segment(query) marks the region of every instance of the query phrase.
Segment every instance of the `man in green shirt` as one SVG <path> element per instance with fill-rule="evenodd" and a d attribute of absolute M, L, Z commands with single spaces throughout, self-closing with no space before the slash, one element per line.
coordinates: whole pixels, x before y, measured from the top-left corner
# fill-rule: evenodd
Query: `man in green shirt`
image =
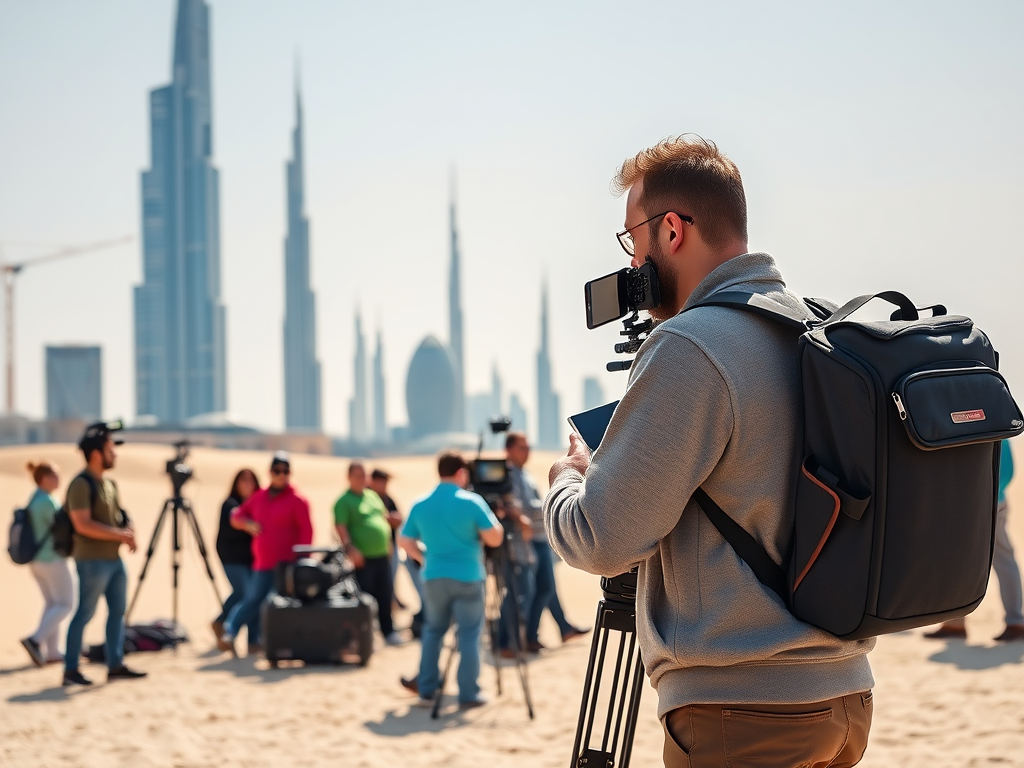
<path fill-rule="evenodd" d="M 386 508 L 378 494 L 366 487 L 366 470 L 361 462 L 352 462 L 348 470 L 349 488 L 337 501 L 334 507 L 335 526 L 339 538 L 355 568 L 355 576 L 361 589 L 377 601 L 380 628 L 387 645 L 403 644 L 404 638 L 394 629 L 391 613 L 393 586 L 390 564 L 391 538 L 391 526 Z"/>
<path fill-rule="evenodd" d="M 66 505 L 75 531 L 73 551 L 79 578 L 79 606 L 69 625 L 66 646 L 63 685 L 91 685 L 91 681 L 78 670 L 84 629 L 94 614 L 101 596 L 105 598 L 108 610 L 105 651 L 108 668 L 107 681 L 144 677 L 146 673 L 131 670 L 123 664 L 124 646 L 124 618 L 127 594 L 127 574 L 119 553 L 120 545 L 127 545 L 131 553 L 137 549 L 134 532 L 121 511 L 116 485 L 103 474 L 114 467 L 116 456 L 114 446 L 123 442 L 112 437 L 112 433 L 121 428 L 120 423 L 110 424 L 99 422 L 88 427 L 79 444 L 87 463 L 86 469 L 72 481 L 68 489 Z"/>

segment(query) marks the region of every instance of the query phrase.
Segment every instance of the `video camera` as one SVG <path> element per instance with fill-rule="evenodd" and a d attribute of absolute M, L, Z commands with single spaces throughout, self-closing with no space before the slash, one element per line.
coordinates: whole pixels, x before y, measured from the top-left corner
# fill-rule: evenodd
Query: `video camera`
<path fill-rule="evenodd" d="M 193 469 L 185 462 L 190 452 L 191 444 L 186 440 L 182 440 L 172 444 L 176 451 L 175 457 L 167 462 L 165 470 L 171 480 L 175 496 L 180 496 L 182 487 L 193 475 Z"/>
<path fill-rule="evenodd" d="M 470 489 L 483 497 L 495 511 L 500 505 L 502 497 L 512 493 L 512 478 L 509 474 L 505 458 L 485 459 L 481 457 L 484 435 L 481 431 L 476 458 L 469 463 L 470 479 Z M 488 421 L 492 434 L 500 434 L 509 430 L 512 424 L 511 418 L 504 416 L 499 416 Z"/>
<path fill-rule="evenodd" d="M 627 337 L 627 341 L 616 344 L 613 350 L 618 354 L 631 354 L 637 352 L 643 341 L 653 328 L 653 319 L 638 321 L 639 311 L 657 308 L 661 302 L 660 285 L 656 268 L 653 261 L 648 260 L 638 268 L 626 268 L 586 283 L 585 292 L 587 327 L 593 329 L 631 314 L 623 321 L 624 329 L 619 335 Z M 632 360 L 611 362 L 606 365 L 608 371 L 626 370 L 631 366 Z"/>
<path fill-rule="evenodd" d="M 275 571 L 275 589 L 278 594 L 297 599 L 304 603 L 327 599 L 329 591 L 352 575 L 353 571 L 344 569 L 342 562 L 343 550 L 339 548 L 318 548 L 309 546 L 297 545 L 292 548 L 294 553 L 301 556 L 296 561 L 279 564 Z M 324 554 L 322 561 L 312 558 L 314 554 Z"/>

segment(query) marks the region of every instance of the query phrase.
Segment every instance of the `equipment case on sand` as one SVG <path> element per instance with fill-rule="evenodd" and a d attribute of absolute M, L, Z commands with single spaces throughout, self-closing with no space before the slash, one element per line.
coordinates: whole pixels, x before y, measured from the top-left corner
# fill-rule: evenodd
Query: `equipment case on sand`
<path fill-rule="evenodd" d="M 274 595 L 262 605 L 262 637 L 267 660 L 274 668 L 281 660 L 299 660 L 309 663 L 342 663 L 357 655 L 359 666 L 366 666 L 373 650 L 373 623 L 376 605 L 372 598 L 362 593 L 340 594 L 332 590 L 326 599 L 304 602 L 297 599 Z"/>

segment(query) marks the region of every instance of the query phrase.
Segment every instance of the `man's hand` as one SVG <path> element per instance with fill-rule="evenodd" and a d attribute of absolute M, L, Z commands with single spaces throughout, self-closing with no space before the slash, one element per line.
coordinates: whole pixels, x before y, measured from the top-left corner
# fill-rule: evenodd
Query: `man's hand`
<path fill-rule="evenodd" d="M 363 568 L 365 564 L 365 556 L 353 545 L 349 545 L 346 551 L 346 553 L 351 561 L 354 568 L 359 569 Z"/>
<path fill-rule="evenodd" d="M 398 530 L 402 522 L 402 517 L 400 513 L 396 511 L 391 511 L 386 513 L 386 518 L 390 526 L 394 530 Z"/>
<path fill-rule="evenodd" d="M 121 542 L 127 545 L 131 553 L 135 552 L 137 548 L 137 543 L 136 545 L 134 530 L 130 528 L 121 529 Z"/>
<path fill-rule="evenodd" d="M 531 541 L 534 536 L 534 527 L 531 520 L 525 516 L 521 515 L 518 521 L 523 538 L 526 541 Z"/>
<path fill-rule="evenodd" d="M 246 521 L 244 530 L 252 536 L 255 537 L 261 534 L 262 528 L 260 524 L 252 520 Z"/>
<path fill-rule="evenodd" d="M 591 456 L 589 449 L 580 437 L 576 433 L 571 433 L 569 449 L 566 456 L 556 461 L 552 466 L 549 472 L 549 484 L 554 484 L 555 480 L 559 474 L 568 469 L 575 470 L 581 474 L 585 474 L 590 464 Z"/>

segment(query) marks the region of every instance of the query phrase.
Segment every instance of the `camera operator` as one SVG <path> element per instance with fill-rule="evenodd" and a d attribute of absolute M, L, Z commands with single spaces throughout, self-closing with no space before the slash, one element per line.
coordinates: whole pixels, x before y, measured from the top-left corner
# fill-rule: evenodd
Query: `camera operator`
<path fill-rule="evenodd" d="M 421 703 L 427 707 L 440 682 L 438 663 L 443 638 L 453 620 L 458 625 L 457 637 L 460 660 L 457 676 L 460 708 L 474 708 L 487 702 L 479 693 L 480 636 L 484 620 L 484 583 L 486 575 L 481 542 L 490 547 L 500 546 L 504 536 L 504 529 L 480 495 L 465 490 L 469 481 L 469 469 L 464 459 L 457 453 L 445 452 L 437 459 L 440 483 L 431 494 L 415 503 L 400 534 L 399 542 L 409 556 L 422 564 L 426 601 L 419 675 L 415 680 L 401 679 L 402 686 L 419 694 Z M 425 558 L 418 545 L 421 540 L 426 548 Z"/>
<path fill-rule="evenodd" d="M 522 511 L 528 514 L 533 528 L 532 544 L 536 563 L 534 574 L 534 592 L 525 614 L 527 651 L 538 652 L 544 648 L 538 637 L 539 626 L 543 610 L 548 609 L 559 627 L 563 642 L 585 635 L 589 630 L 576 627 L 567 621 L 558 597 L 553 565 L 552 553 L 544 526 L 542 502 L 534 480 L 525 467 L 530 453 L 530 446 L 525 433 L 513 431 L 506 436 L 506 458 L 512 482 L 512 497 Z"/>
<path fill-rule="evenodd" d="M 124 666 L 124 618 L 127 594 L 127 574 L 119 553 L 120 545 L 127 545 L 131 553 L 136 550 L 135 534 L 121 508 L 116 484 L 103 474 L 114 467 L 116 460 L 115 446 L 124 443 L 111 437 L 122 426 L 100 422 L 88 426 L 79 444 L 86 461 L 86 468 L 69 484 L 66 505 L 74 530 L 73 552 L 79 578 L 79 605 L 69 625 L 66 643 L 63 685 L 91 685 L 92 681 L 84 676 L 79 669 L 84 629 L 95 613 L 100 596 L 104 596 L 108 611 L 105 641 L 105 657 L 108 668 L 107 680 L 143 678 L 146 674 Z"/>
<path fill-rule="evenodd" d="M 723 289 L 757 293 L 812 317 L 797 296 L 788 290 L 771 256 L 747 250 L 745 197 L 738 169 L 712 142 L 690 135 L 665 140 L 625 161 L 614 181 L 619 190 L 627 191 L 625 229 L 616 236 L 635 267 L 652 260 L 661 281 L 661 306 L 650 313 L 661 322 L 642 345 L 631 369 L 627 389 L 593 458 L 579 437 L 571 435 L 568 455 L 552 465 L 544 515 L 553 548 L 571 565 L 600 575 L 616 575 L 638 565 L 636 627 L 644 663 L 659 697 L 659 714 L 666 733 L 664 753 L 665 766 L 723 766 L 757 755 L 757 765 L 856 765 L 864 754 L 870 726 L 872 677 L 866 656 L 874 640 L 844 641 L 795 619 L 771 590 L 763 586 L 690 497 L 700 486 L 780 563 L 789 546 L 800 423 L 798 347 L 793 332 L 749 313 L 714 306 L 681 311 Z"/>
<path fill-rule="evenodd" d="M 280 450 L 273 456 L 268 487 L 257 490 L 230 514 L 231 525 L 250 534 L 253 538 L 252 544 L 253 562 L 244 597 L 230 612 L 224 624 L 224 631 L 218 642 L 218 649 L 237 655 L 235 639 L 242 624 L 249 627 L 249 654 L 259 652 L 261 648 L 260 624 L 257 620 L 262 603 L 272 591 L 274 583 L 274 571 L 278 564 L 295 560 L 293 546 L 312 544 L 312 528 L 308 501 L 296 492 L 290 482 L 291 475 L 289 454 Z"/>

